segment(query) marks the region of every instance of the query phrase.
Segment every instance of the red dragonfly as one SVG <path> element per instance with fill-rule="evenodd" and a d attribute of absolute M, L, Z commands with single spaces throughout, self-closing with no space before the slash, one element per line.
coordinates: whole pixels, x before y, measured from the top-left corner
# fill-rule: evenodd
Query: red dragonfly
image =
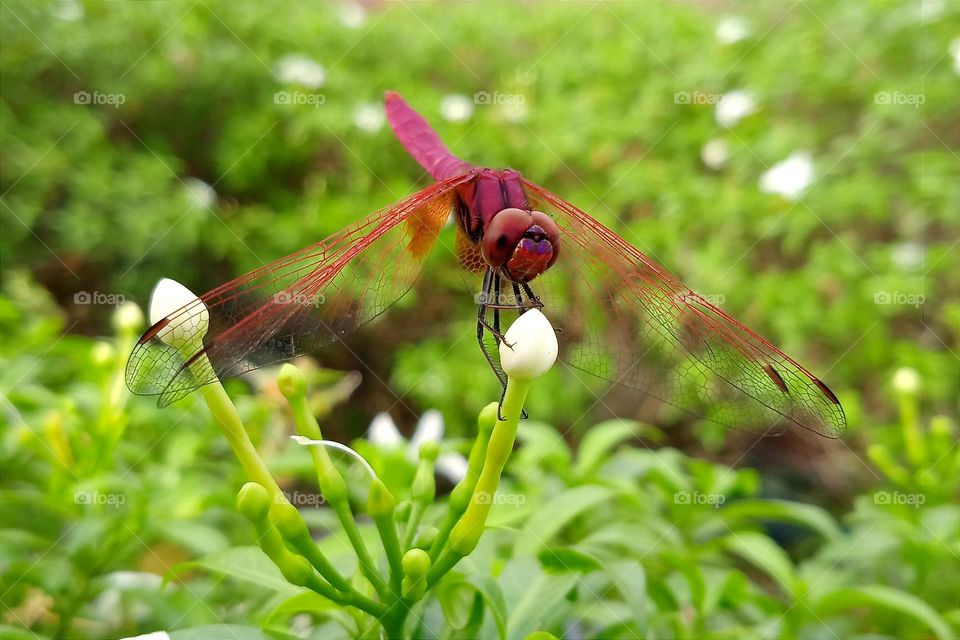
<path fill-rule="evenodd" d="M 389 92 L 385 100 L 388 119 L 403 148 L 434 178 L 435 183 L 311 246 L 222 285 L 201 296 L 209 322 L 196 321 L 202 309 L 195 301 L 153 324 L 139 340 L 127 364 L 126 382 L 133 393 L 159 396 L 160 407 L 172 403 L 199 386 L 321 348 L 339 340 L 382 313 L 412 288 L 424 261 L 450 217 L 455 221 L 457 261 L 468 275 L 482 282 L 478 302 L 477 335 L 482 351 L 503 384 L 504 376 L 498 365 L 501 315 L 541 307 L 558 328 L 562 359 L 574 367 L 643 392 L 702 417 L 738 428 L 773 428 L 790 422 L 831 438 L 845 430 L 845 415 L 835 394 L 813 374 L 764 339 L 687 287 L 669 272 L 586 213 L 512 169 L 477 168 L 452 154 L 425 120 L 396 93 Z M 164 337 L 175 329 L 198 346 L 192 353 L 170 345 Z"/>

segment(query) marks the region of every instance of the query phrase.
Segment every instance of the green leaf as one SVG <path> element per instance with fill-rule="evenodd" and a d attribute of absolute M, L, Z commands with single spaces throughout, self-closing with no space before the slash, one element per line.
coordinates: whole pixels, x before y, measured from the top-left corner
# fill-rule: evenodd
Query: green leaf
<path fill-rule="evenodd" d="M 759 533 L 746 532 L 732 534 L 723 541 L 726 550 L 742 558 L 771 577 L 779 584 L 786 594 L 792 597 L 796 595 L 797 585 L 797 579 L 792 562 L 784 550 L 769 538 Z"/>
<path fill-rule="evenodd" d="M 538 554 L 538 559 L 545 570 L 559 572 L 573 572 L 588 573 L 602 568 L 600 561 L 590 553 L 571 547 L 553 547 L 542 549 Z"/>
<path fill-rule="evenodd" d="M 453 628 L 459 630 L 464 628 L 469 622 L 477 590 L 464 579 L 443 581 L 436 590 L 436 597 L 442 608 L 447 622 Z"/>
<path fill-rule="evenodd" d="M 257 547 L 236 547 L 212 554 L 199 560 L 181 563 L 172 568 L 165 579 L 169 580 L 178 577 L 189 570 L 202 569 L 221 575 L 228 576 L 290 595 L 294 595 L 303 590 L 286 581 L 271 560 Z"/>
<path fill-rule="evenodd" d="M 545 619 L 558 613 L 558 606 L 579 580 L 579 574 L 571 573 L 554 574 L 542 573 L 532 580 L 524 590 L 522 596 L 515 606 L 511 608 L 507 628 L 507 638 L 519 640 L 539 628 Z"/>
<path fill-rule="evenodd" d="M 486 607 L 490 612 L 496 625 L 500 640 L 505 640 L 507 633 L 507 610 L 505 598 L 498 582 L 488 575 L 479 573 L 465 575 L 461 578 L 453 577 L 467 583 L 482 597 Z M 449 576 L 446 580 L 450 580 Z"/>
<path fill-rule="evenodd" d="M 307 613 L 316 614 L 334 620 L 343 627 L 346 631 L 351 632 L 355 630 L 352 618 L 344 612 L 342 606 L 327 599 L 312 591 L 307 591 L 293 596 L 283 601 L 269 613 L 263 626 L 273 626 L 286 622 L 290 616 L 300 613 Z"/>
<path fill-rule="evenodd" d="M 818 615 L 824 616 L 854 607 L 866 606 L 891 610 L 913 618 L 928 628 L 941 640 L 952 640 L 955 636 L 946 620 L 929 604 L 920 598 L 900 590 L 882 585 L 869 585 L 861 587 L 845 588 L 832 591 L 818 601 L 816 607 Z"/>
<path fill-rule="evenodd" d="M 270 640 L 269 636 L 265 635 L 261 629 L 247 626 L 227 624 L 217 624 L 178 630 L 169 633 L 170 640 L 209 640 L 218 639 L 241 640 Z"/>
<path fill-rule="evenodd" d="M 585 485 L 562 492 L 543 504 L 531 517 L 524 528 L 523 533 L 517 540 L 514 547 L 514 555 L 534 555 L 543 547 L 571 520 L 585 511 L 598 505 L 611 498 L 614 494 L 613 490 L 607 487 L 596 485 Z"/>
<path fill-rule="evenodd" d="M 611 420 L 593 426 L 582 440 L 578 448 L 574 471 L 577 476 L 582 477 L 594 473 L 602 463 L 605 455 L 619 444 L 635 435 L 643 428 L 639 422 L 628 420 Z"/>
<path fill-rule="evenodd" d="M 647 598 L 646 574 L 642 565 L 634 560 L 623 560 L 605 564 L 605 570 L 611 578 L 613 585 L 619 593 L 634 615 L 639 632 L 642 636 L 646 636 Z"/>
<path fill-rule="evenodd" d="M 745 519 L 752 519 L 792 523 L 809 528 L 827 539 L 833 539 L 841 536 L 841 530 L 832 517 L 823 509 L 814 505 L 776 500 L 757 500 L 741 500 L 730 504 L 719 512 L 721 516 L 730 528 L 735 528 L 738 521 Z"/>

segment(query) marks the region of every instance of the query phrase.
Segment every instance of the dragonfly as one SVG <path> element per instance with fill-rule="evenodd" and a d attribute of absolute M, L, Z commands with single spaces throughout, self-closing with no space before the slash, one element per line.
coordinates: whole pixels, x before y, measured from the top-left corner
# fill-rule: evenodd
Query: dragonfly
<path fill-rule="evenodd" d="M 825 383 L 769 342 L 681 282 L 677 277 L 584 211 L 514 170 L 478 167 L 454 155 L 425 120 L 398 93 L 388 92 L 384 98 L 388 122 L 405 151 L 435 180 L 432 184 L 312 245 L 215 288 L 156 322 L 140 337 L 128 361 L 125 380 L 132 393 L 158 396 L 158 405 L 166 406 L 203 385 L 317 350 L 337 342 L 379 316 L 414 287 L 426 259 L 451 219 L 456 233 L 452 244 L 460 270 L 476 283 L 477 340 L 484 357 L 503 386 L 507 382 L 497 358 L 504 318 L 540 308 L 557 328 L 561 359 L 576 369 L 641 392 L 700 417 L 735 428 L 779 430 L 795 425 L 827 437 L 839 437 L 845 430 L 845 415 L 839 400 Z M 174 346 L 170 335 L 188 339 Z"/>

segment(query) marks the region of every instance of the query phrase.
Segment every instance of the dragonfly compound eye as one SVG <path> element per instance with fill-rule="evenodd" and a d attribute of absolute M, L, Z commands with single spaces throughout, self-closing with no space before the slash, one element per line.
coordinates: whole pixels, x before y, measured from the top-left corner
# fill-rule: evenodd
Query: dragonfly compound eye
<path fill-rule="evenodd" d="M 559 229 L 550 217 L 539 211 L 530 212 L 515 208 L 508 208 L 497 213 L 488 224 L 481 242 L 481 252 L 487 263 L 496 268 L 502 268 L 511 279 L 518 282 L 528 282 L 547 270 L 555 262 L 559 248 Z"/>

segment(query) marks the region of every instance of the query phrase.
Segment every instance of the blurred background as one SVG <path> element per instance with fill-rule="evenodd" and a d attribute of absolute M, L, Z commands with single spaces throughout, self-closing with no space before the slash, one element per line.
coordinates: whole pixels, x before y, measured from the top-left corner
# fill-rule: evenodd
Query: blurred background
<path fill-rule="evenodd" d="M 960 623 L 960 510 L 957 505 L 956 420 L 960 403 L 960 5 L 954 0 L 893 2 L 399 3 L 107 2 L 63 1 L 2 3 L 0 191 L 2 271 L 0 373 L 2 435 L 1 626 L 12 637 L 105 637 L 218 622 L 257 625 L 307 638 L 319 628 L 270 617 L 278 597 L 198 560 L 251 541 L 231 505 L 242 476 L 203 407 L 194 397 L 160 411 L 149 398 L 127 398 L 119 373 L 134 335 L 144 328 L 126 301 L 145 307 L 156 280 L 170 276 L 199 293 L 316 241 L 430 183 L 392 135 L 381 108 L 384 90 L 397 90 L 430 121 L 455 153 L 476 164 L 514 168 L 590 213 L 827 381 L 846 408 L 850 433 L 840 442 L 792 432 L 768 441 L 675 415 L 626 443 L 669 458 L 696 488 L 713 469 L 745 468 L 724 491 L 816 509 L 822 540 L 788 525 L 749 525 L 781 550 L 765 561 L 720 554 L 709 562 L 746 578 L 741 599 L 718 595 L 715 609 L 701 604 L 695 587 L 675 588 L 677 565 L 636 560 L 667 592 L 650 605 L 673 623 L 650 638 L 735 628 L 740 638 L 760 634 L 765 613 L 789 620 L 804 613 L 789 596 L 768 595 L 788 570 L 813 588 L 806 561 L 846 589 L 877 582 L 918 600 L 850 600 L 853 613 L 826 608 L 768 636 L 825 632 L 951 638 Z M 364 437 L 375 415 L 386 411 L 408 438 L 427 409 L 441 411 L 449 448 L 466 450 L 478 410 L 500 393 L 474 342 L 475 318 L 449 251 L 439 248 L 415 289 L 387 314 L 309 366 L 326 435 L 346 443 Z M 608 411 L 594 405 L 602 387 L 573 384 L 560 368 L 529 399 L 533 434 L 561 434 L 527 482 L 548 499 L 552 484 L 573 482 L 547 454 L 577 447 Z M 267 370 L 228 385 L 261 449 L 292 488 L 310 480 L 309 460 L 284 444 L 290 426 Z M 556 628 L 585 637 L 619 627 L 569 610 Z M 676 499 L 656 516 L 683 529 L 670 554 L 698 540 L 697 518 L 677 526 Z M 653 504 L 674 485 L 632 477 L 638 504 Z M 606 404 L 620 418 L 636 418 L 635 397 L 614 391 Z M 174 566 L 190 566 L 163 590 L 159 579 Z M 756 595 L 755 611 L 736 610 Z"/>

